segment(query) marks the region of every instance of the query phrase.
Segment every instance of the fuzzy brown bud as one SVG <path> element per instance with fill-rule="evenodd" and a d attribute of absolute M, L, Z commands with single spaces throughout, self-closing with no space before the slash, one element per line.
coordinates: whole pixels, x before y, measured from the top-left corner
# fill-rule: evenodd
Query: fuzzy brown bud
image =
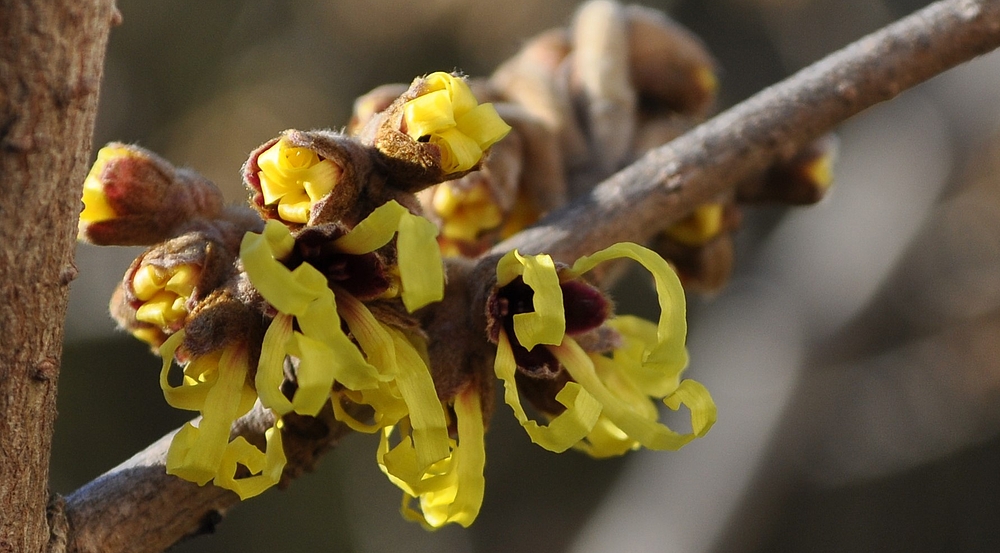
<path fill-rule="evenodd" d="M 79 225 L 79 239 L 99 245 L 149 245 L 177 236 L 196 220 L 208 220 L 221 216 L 225 199 L 214 184 L 192 170 L 176 168 L 161 157 L 138 146 L 110 143 L 102 149 L 84 185 L 84 206 Z"/>

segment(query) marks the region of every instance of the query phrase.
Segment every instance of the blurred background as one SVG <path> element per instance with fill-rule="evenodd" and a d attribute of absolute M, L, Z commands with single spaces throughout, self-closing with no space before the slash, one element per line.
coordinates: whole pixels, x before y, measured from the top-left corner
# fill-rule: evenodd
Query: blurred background
<path fill-rule="evenodd" d="M 1000 56 L 992 55 L 959 68 L 851 120 L 840 129 L 840 154 L 833 194 L 814 208 L 748 208 L 738 242 L 736 275 L 727 289 L 713 298 L 690 297 L 690 376 L 706 384 L 719 406 L 719 422 L 707 437 L 676 453 L 638 452 L 603 462 L 572 453 L 554 455 L 532 445 L 501 404 L 487 438 L 486 496 L 480 517 L 470 530 L 453 527 L 430 533 L 398 516 L 399 492 L 377 469 L 373 436 L 350 436 L 313 473 L 236 507 L 213 534 L 176 546 L 175 551 L 505 552 L 1000 551 L 1000 222 Z M 245 199 L 238 171 L 250 150 L 287 128 L 338 128 L 347 122 L 354 98 L 382 83 L 405 82 L 430 71 L 460 69 L 471 75 L 487 75 L 532 35 L 568 23 L 577 3 L 565 0 L 289 1 L 134 0 L 120 4 L 125 23 L 112 31 L 94 147 L 113 140 L 138 143 L 213 179 L 234 203 Z M 52 490 L 66 495 L 188 419 L 165 404 L 157 383 L 158 362 L 138 341 L 115 331 L 106 307 L 111 291 L 138 250 L 78 246 L 79 277 L 72 287 L 52 470 Z M 702 37 L 721 65 L 721 108 L 728 107 L 824 55 L 928 3 L 914 0 L 679 0 L 645 3 L 665 10 Z M 618 294 L 619 312 L 643 311 L 650 302 L 631 288 Z"/>

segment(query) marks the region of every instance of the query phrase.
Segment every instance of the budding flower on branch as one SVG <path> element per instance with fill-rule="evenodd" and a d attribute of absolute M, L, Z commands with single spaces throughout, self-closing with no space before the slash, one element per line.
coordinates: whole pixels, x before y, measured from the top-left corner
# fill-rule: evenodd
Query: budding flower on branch
<path fill-rule="evenodd" d="M 256 162 L 260 169 L 258 175 L 265 205 L 276 206 L 278 214 L 283 220 L 295 223 L 308 223 L 312 206 L 322 198 L 331 192 L 338 182 L 343 171 L 336 163 L 328 159 L 322 159 L 314 152 L 306 148 L 291 147 L 285 139 L 281 139 L 257 157 Z"/>
<path fill-rule="evenodd" d="M 598 457 L 618 455 L 641 446 L 653 449 L 678 449 L 695 438 L 704 436 L 716 420 L 716 407 L 705 387 L 692 380 L 679 380 L 688 358 L 684 343 L 686 332 L 684 294 L 677 276 L 663 260 L 650 250 L 625 242 L 577 260 L 572 267 L 558 269 L 548 255 L 522 256 L 513 250 L 497 264 L 497 288 L 489 301 L 491 319 L 490 336 L 498 345 L 494 370 L 505 386 L 505 400 L 534 443 L 558 453 L 572 447 Z M 609 301 L 578 278 L 603 262 L 626 257 L 639 262 L 654 277 L 661 313 L 657 325 L 632 317 L 609 317 Z M 658 422 L 658 414 L 648 397 L 662 398 L 664 404 L 674 410 L 685 404 L 691 411 L 692 433 L 680 434 Z M 550 420 L 544 425 L 528 418 L 520 402 L 522 393 Z M 603 329 L 606 334 L 587 341 L 577 337 Z M 528 288 L 515 292 L 511 288 Z"/>
<path fill-rule="evenodd" d="M 403 107 L 403 131 L 415 140 L 436 145 L 440 150 L 442 170 L 446 173 L 459 173 L 473 168 L 482 157 L 485 150 L 505 136 L 511 129 L 499 116 L 492 104 L 479 104 L 464 79 L 444 72 L 436 72 L 424 78 L 417 97 L 405 103 Z"/>
<path fill-rule="evenodd" d="M 673 451 L 706 434 L 716 420 L 716 405 L 704 385 L 681 377 L 687 366 L 684 286 L 722 285 L 732 265 L 731 232 L 739 220 L 733 197 L 715 198 L 680 221 L 661 225 L 660 249 L 672 263 L 645 247 L 623 242 L 563 266 L 548 256 L 499 251 L 496 244 L 591 189 L 603 177 L 697 122 L 715 101 L 715 65 L 696 37 L 655 13 L 599 0 L 582 9 L 571 27 L 544 34 L 488 80 L 474 81 L 444 71 L 417 78 L 411 84 L 379 87 L 358 101 L 347 132 L 286 130 L 250 153 L 241 175 L 250 192 L 249 207 L 223 207 L 220 192 L 207 180 L 136 147 L 113 144 L 102 150 L 86 183 L 80 237 L 98 244 L 143 244 L 151 247 L 130 267 L 111 307 L 120 325 L 156 348 L 163 358 L 159 382 L 169 405 L 201 415 L 174 434 L 166 460 L 167 472 L 202 486 L 212 482 L 247 499 L 278 483 L 286 464 L 284 445 L 296 430 L 295 417 L 307 417 L 379 436 L 372 452 L 380 469 L 403 493 L 402 515 L 431 529 L 474 522 L 484 500 L 485 434 L 494 405 L 494 388 L 502 382 L 504 400 L 532 441 L 553 452 L 575 449 L 601 459 L 641 448 Z M 661 313 L 656 323 L 616 313 L 598 265 L 631 258 L 651 273 Z M 233 423 L 252 410 L 269 418 L 263 441 L 230 436 Z M 791 161 L 803 181 L 828 182 L 820 155 Z M 660 406 L 690 411 L 691 431 L 676 431 L 661 421 Z M 767 196 L 751 183 L 742 188 L 748 198 Z"/>
<path fill-rule="evenodd" d="M 83 193 L 84 208 L 80 216 L 78 238 L 99 245 L 151 245 L 180 234 L 184 228 L 201 220 L 209 220 L 223 217 L 223 201 L 221 192 L 208 180 L 192 171 L 176 168 L 158 156 L 140 147 L 116 143 L 111 143 L 100 150 L 97 159 L 85 181 Z"/>

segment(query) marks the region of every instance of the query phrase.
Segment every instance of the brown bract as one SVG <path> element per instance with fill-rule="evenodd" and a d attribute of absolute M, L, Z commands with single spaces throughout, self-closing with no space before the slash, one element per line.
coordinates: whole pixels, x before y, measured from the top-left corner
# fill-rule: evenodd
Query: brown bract
<path fill-rule="evenodd" d="M 120 148 L 130 151 L 131 155 L 116 156 L 108 161 L 97 177 L 101 183 L 108 203 L 115 213 L 115 218 L 82 226 L 80 236 L 87 241 L 99 245 L 151 245 L 177 235 L 184 226 L 195 219 L 214 219 L 220 217 L 224 208 L 224 200 L 221 192 L 213 183 L 194 171 L 176 167 L 154 153 L 138 146 L 110 143 L 107 148 Z"/>
<path fill-rule="evenodd" d="M 488 149 L 476 165 L 465 171 L 447 173 L 442 169 L 440 149 L 433 143 L 416 141 L 407 134 L 403 118 L 405 104 L 427 92 L 426 82 L 424 78 L 418 77 L 411 84 L 408 89 L 379 114 L 371 118 L 365 127 L 358 131 L 357 136 L 362 143 L 372 145 L 377 150 L 376 163 L 383 167 L 388 178 L 385 186 L 403 192 L 414 193 L 434 184 L 459 178 L 478 169 L 489 154 Z"/>

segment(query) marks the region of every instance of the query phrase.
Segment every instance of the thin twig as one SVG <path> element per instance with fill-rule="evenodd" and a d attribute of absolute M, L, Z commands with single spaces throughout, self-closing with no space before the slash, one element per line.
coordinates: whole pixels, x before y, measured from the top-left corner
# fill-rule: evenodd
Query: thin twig
<path fill-rule="evenodd" d="M 694 207 L 821 136 L 851 116 L 945 70 L 1000 46 L 1000 1 L 946 0 L 935 4 L 853 44 L 729 110 L 669 144 L 654 151 L 598 186 L 591 194 L 550 215 L 538 225 L 503 242 L 480 264 L 483 271 L 498 252 L 516 248 L 528 253 L 546 252 L 567 261 L 619 241 L 643 241 L 691 211 Z M 72 526 L 69 551 L 156 551 L 197 531 L 236 498 L 163 475 L 166 438 L 67 498 L 66 511 Z M 271 423 L 258 417 L 242 420 L 242 434 L 261 436 Z M 112 541 L 111 527 L 120 535 L 158 535 L 157 545 Z M 155 517 L 138 507 L 155 499 L 157 507 Z M 315 442 L 324 445 L 331 442 L 328 436 Z"/>
<path fill-rule="evenodd" d="M 502 253 L 516 248 L 525 253 L 547 253 L 568 262 L 619 241 L 644 241 L 692 211 L 693 207 L 710 199 L 748 177 L 759 173 L 781 157 L 786 158 L 854 115 L 944 71 L 1000 46 L 1000 2 L 989 0 L 948 0 L 937 2 L 834 53 L 726 111 L 666 145 L 652 151 L 638 161 L 601 183 L 588 195 L 496 246 L 493 251 Z"/>

